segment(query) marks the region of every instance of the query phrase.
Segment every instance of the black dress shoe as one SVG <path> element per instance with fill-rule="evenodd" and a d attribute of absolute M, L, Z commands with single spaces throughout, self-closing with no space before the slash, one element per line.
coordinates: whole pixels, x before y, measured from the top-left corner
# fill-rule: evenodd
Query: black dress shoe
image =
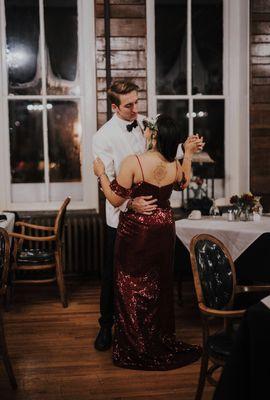
<path fill-rule="evenodd" d="M 101 327 L 99 332 L 96 338 L 94 345 L 95 349 L 99 351 L 105 351 L 109 349 L 110 349 L 112 342 L 112 331 L 111 327 Z"/>

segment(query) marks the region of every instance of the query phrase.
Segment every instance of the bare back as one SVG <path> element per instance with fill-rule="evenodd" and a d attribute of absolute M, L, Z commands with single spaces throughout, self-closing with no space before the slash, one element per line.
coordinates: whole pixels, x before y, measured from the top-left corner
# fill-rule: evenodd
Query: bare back
<path fill-rule="evenodd" d="M 141 181 L 144 181 L 156 186 L 160 187 L 168 185 L 174 183 L 182 178 L 182 170 L 180 165 L 178 161 L 169 162 L 162 157 L 161 153 L 149 151 L 139 156 L 136 156 L 138 161 L 134 172 L 134 176 L 133 180 L 135 184 Z"/>

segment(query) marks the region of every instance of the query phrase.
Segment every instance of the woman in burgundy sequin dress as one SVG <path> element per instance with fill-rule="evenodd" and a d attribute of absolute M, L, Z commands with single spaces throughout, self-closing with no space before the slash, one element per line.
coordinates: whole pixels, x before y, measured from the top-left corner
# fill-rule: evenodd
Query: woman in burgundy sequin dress
<path fill-rule="evenodd" d="M 157 201 L 157 207 L 154 212 L 147 214 L 138 214 L 131 210 L 120 214 L 115 249 L 115 331 L 113 349 L 113 361 L 115 365 L 126 368 L 148 370 L 167 370 L 181 367 L 197 360 L 201 354 L 200 347 L 184 343 L 176 339 L 175 330 L 173 288 L 173 261 L 175 238 L 175 227 L 173 215 L 169 201 L 174 185 L 178 185 L 182 191 L 187 185 L 189 181 L 192 155 L 196 150 L 196 146 L 193 142 L 187 143 L 182 167 L 175 158 L 179 140 L 176 126 L 172 118 L 160 115 L 154 123 L 148 123 L 145 133 L 147 140 L 151 142 L 151 149 L 139 156 L 129 156 L 123 162 L 117 179 L 110 183 L 105 173 L 104 165 L 100 159 L 94 161 L 94 171 L 98 177 L 106 198 L 115 206 L 121 205 L 127 198 L 131 199 L 140 196 L 153 196 Z"/>

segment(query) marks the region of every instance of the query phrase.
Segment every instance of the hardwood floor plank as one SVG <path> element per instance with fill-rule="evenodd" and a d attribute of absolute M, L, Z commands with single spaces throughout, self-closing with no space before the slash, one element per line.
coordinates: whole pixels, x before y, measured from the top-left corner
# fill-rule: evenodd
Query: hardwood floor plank
<path fill-rule="evenodd" d="M 10 355 L 19 386 L 17 392 L 13 392 L 10 388 L 2 366 L 0 370 L 0 380 L 1 400 L 171 400 L 194 400 L 200 365 L 199 361 L 183 368 L 163 372 L 127 370 L 113 366 L 111 358 L 111 351 L 105 352 L 99 352 L 94 349 L 93 343 L 98 330 L 99 306 L 99 286 L 98 282 L 84 281 L 74 279 L 68 283 L 69 303 L 69 308 L 63 309 L 58 297 L 56 288 L 52 287 L 42 288 L 33 288 L 21 287 L 16 290 L 14 303 L 10 311 L 4 314 L 7 339 Z M 184 341 L 191 343 L 201 343 L 201 323 L 195 300 L 192 282 L 184 282 L 183 288 L 184 306 L 175 306 L 177 335 Z M 203 400 L 208 400 L 212 398 L 213 388 L 206 384 Z"/>

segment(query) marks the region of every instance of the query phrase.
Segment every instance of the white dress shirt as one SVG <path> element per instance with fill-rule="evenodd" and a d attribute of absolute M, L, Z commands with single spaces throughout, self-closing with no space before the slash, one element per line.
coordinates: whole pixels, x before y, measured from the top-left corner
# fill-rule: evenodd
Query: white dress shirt
<path fill-rule="evenodd" d="M 96 133 L 93 137 L 93 149 L 94 159 L 98 157 L 102 160 L 105 165 L 106 173 L 111 182 L 117 175 L 118 175 L 121 163 L 128 155 L 141 154 L 146 151 L 146 140 L 143 134 L 143 129 L 142 120 L 145 118 L 142 114 L 137 116 L 138 126 L 129 132 L 126 127 L 131 122 L 120 119 L 115 113 L 112 118 L 103 125 Z M 117 208 L 113 207 L 106 199 L 106 221 L 108 226 L 115 228 L 117 228 L 119 220 L 119 213 L 126 210 L 127 200 L 121 207 Z M 183 158 L 183 153 L 180 145 L 177 152 L 177 158 Z"/>

